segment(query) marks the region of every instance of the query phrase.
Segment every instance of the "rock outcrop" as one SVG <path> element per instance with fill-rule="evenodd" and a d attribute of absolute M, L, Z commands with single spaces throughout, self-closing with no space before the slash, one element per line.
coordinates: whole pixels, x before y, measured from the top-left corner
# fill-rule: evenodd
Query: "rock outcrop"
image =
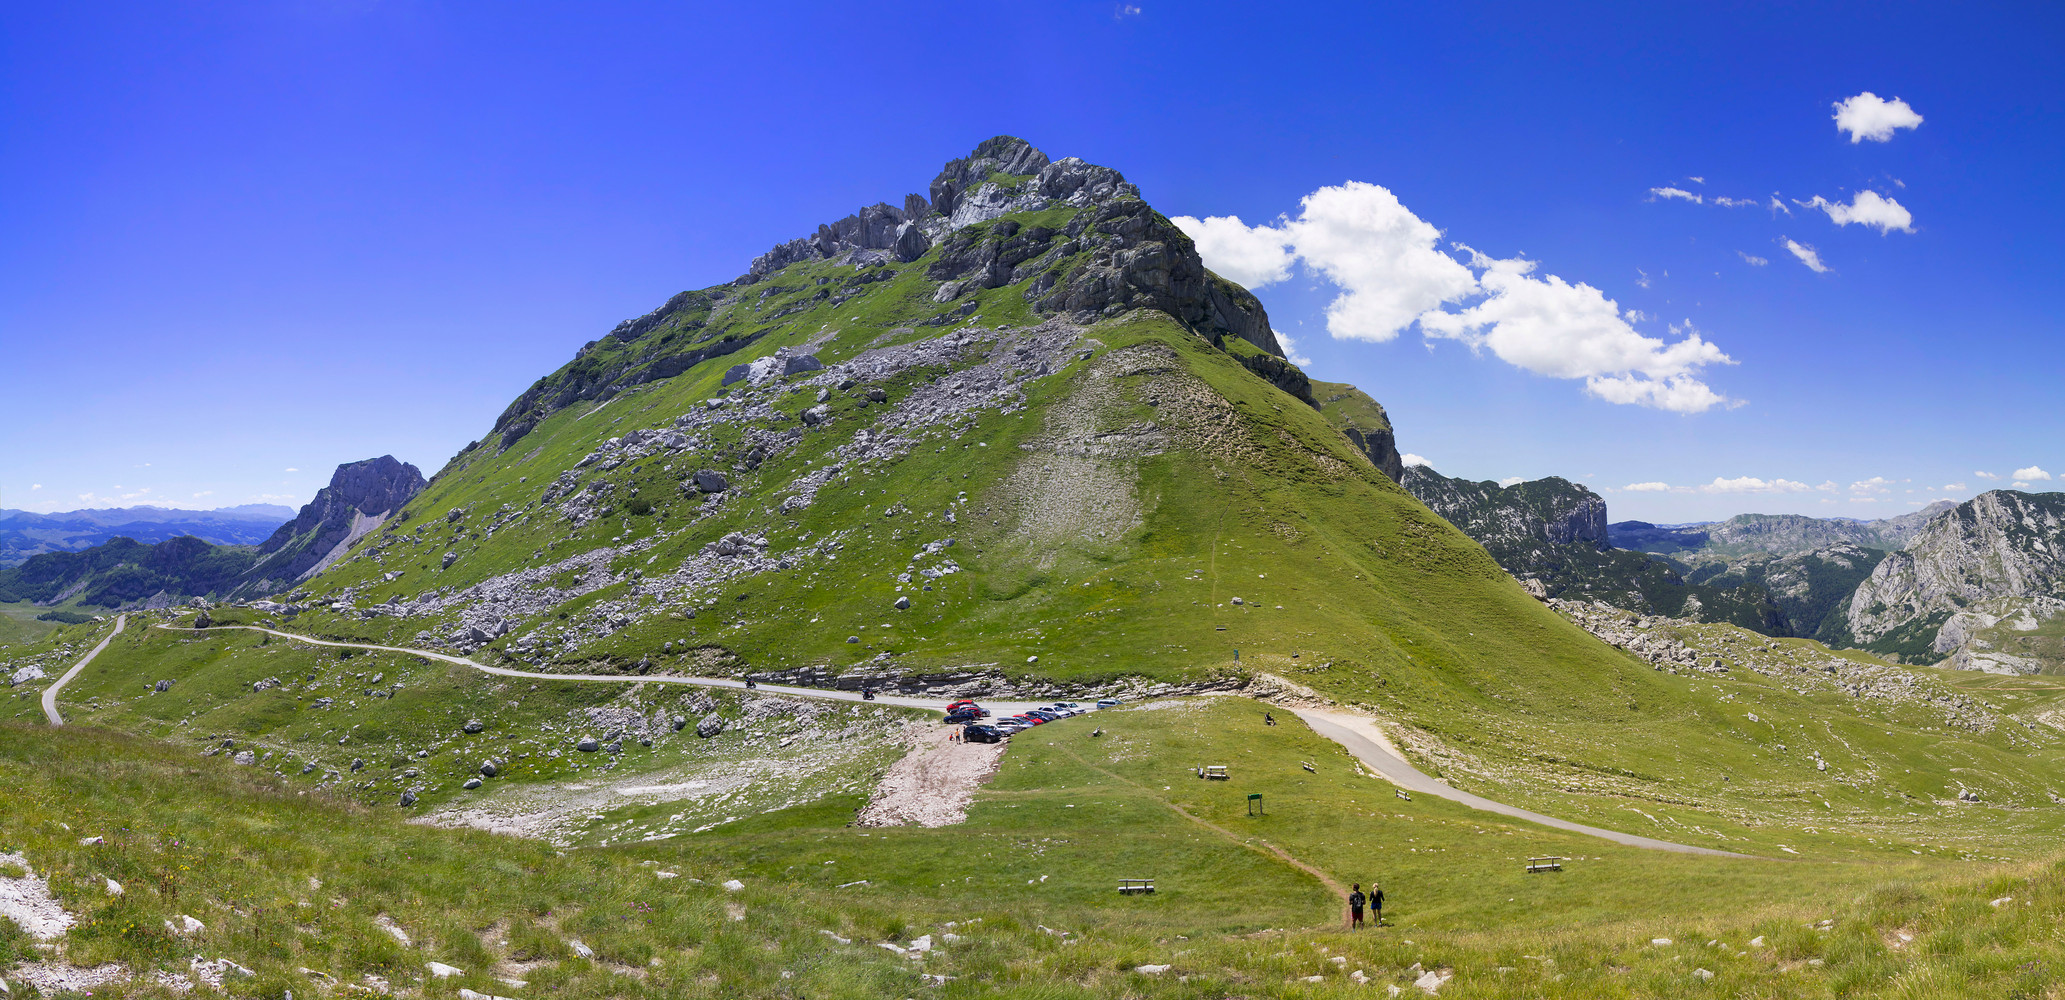
<path fill-rule="evenodd" d="M 1851 596 L 1842 624 L 1852 641 L 1866 649 L 1929 662 L 1964 651 L 1969 663 L 1976 633 L 2008 619 L 2028 619 L 2032 633 L 2065 597 L 2065 494 L 2030 494 L 2013 491 L 1989 491 L 1969 500 L 1929 522 L 1904 550 L 1887 556 Z"/>
<path fill-rule="evenodd" d="M 1405 466 L 1400 484 L 1426 505 L 1482 545 L 1497 562 L 1538 597 L 1602 602 L 1634 612 L 1733 624 L 1770 635 L 1791 635 L 1791 625 L 1762 588 L 1703 586 L 1688 582 L 1673 565 L 1647 554 L 1614 548 L 1609 542 L 1604 499 L 1580 485 L 1555 477 L 1504 486 L 1488 481 L 1473 482 L 1444 476 L 1425 466 Z"/>
<path fill-rule="evenodd" d="M 313 575 L 347 551 L 351 544 L 370 532 L 422 491 L 426 482 L 417 467 L 388 456 L 339 465 L 331 481 L 310 503 L 302 507 L 296 519 L 280 527 L 258 550 L 258 559 L 235 589 L 235 593 L 246 595 L 270 592 Z"/>

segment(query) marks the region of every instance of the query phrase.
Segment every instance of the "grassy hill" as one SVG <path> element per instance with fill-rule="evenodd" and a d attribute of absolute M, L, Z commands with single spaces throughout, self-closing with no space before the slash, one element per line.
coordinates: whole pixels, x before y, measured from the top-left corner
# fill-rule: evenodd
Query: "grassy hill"
<path fill-rule="evenodd" d="M 468 971 L 425 988 L 556 995 L 1298 996 L 1362 990 L 1349 971 L 1407 989 L 1428 968 L 1455 972 L 1442 996 L 1705 996 L 1785 984 L 1784 996 L 2014 994 L 2055 954 L 2048 927 L 2065 903 L 2045 886 L 2061 821 L 2056 687 L 2037 677 L 2012 690 L 1721 625 L 1628 624 L 1616 649 L 1526 592 L 1483 548 L 1395 484 L 1370 451 L 1383 410 L 1351 388 L 1311 382 L 1278 355 L 1258 303 L 1203 270 L 1192 247 L 1113 172 L 992 139 L 899 211 L 879 205 L 767 254 L 739 281 L 689 293 L 585 346 L 329 567 L 270 601 L 213 610 L 215 621 L 467 654 L 485 663 L 623 678 L 609 683 L 504 678 L 410 654 L 329 650 L 240 630 L 173 631 L 174 613 L 140 614 L 63 696 L 71 728 L 36 730 L 38 680 L 0 700 L 0 754 L 22 779 L 0 788 L 0 850 L 18 844 L 88 924 L 67 945 L 72 960 L 176 968 L 194 948 L 156 930 L 181 911 L 210 925 L 200 947 L 250 966 L 267 995 L 308 981 L 295 967 L 413 986 L 433 958 Z M 649 683 L 670 672 L 1029 691 L 1128 690 L 1130 708 L 1021 734 L 962 825 L 934 829 L 849 827 L 910 714 L 880 706 L 793 706 Z M 1299 723 L 1265 728 L 1251 699 L 1183 694 L 1282 685 L 1377 715 L 1413 761 L 1461 788 L 1575 820 L 1754 855 L 1749 861 L 1642 852 L 1418 798 L 1406 801 Z M 1374 879 L 1394 894 L 1393 931 L 1336 933 L 1338 885 Z M 19 653 L 53 675 L 111 626 L 67 624 Z M 469 810 L 522 827 L 530 841 L 405 822 L 465 823 Z M 1538 853 L 1574 858 L 1561 875 L 1527 876 L 1521 862 Z M 1118 897 L 1115 878 L 1162 879 L 1154 898 Z M 581 736 L 621 737 L 617 754 L 575 750 Z M 937 946 L 919 959 L 888 951 L 925 935 Z M 1230 765 L 1234 781 L 1202 782 L 1190 768 Z M 1666 641 L 1686 652 L 1665 662 L 1635 655 Z M 100 872 L 133 888 L 96 897 Z M 702 738 L 673 720 L 724 722 Z"/>

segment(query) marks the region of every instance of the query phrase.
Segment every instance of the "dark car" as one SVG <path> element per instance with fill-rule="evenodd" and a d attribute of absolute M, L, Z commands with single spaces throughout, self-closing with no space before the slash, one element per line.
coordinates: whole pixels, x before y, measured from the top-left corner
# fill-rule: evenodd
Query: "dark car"
<path fill-rule="evenodd" d="M 977 743 L 997 743 L 1005 740 L 1005 734 L 988 725 L 975 724 L 964 727 L 962 734 L 963 741 Z"/>
<path fill-rule="evenodd" d="M 946 715 L 943 721 L 947 724 L 956 725 L 963 725 L 977 721 L 980 717 L 973 712 L 965 710 L 961 710 Z"/>
<path fill-rule="evenodd" d="M 1042 725 L 1051 720 L 1031 713 L 1027 713 L 1012 717 L 1016 720 L 1032 726 Z"/>

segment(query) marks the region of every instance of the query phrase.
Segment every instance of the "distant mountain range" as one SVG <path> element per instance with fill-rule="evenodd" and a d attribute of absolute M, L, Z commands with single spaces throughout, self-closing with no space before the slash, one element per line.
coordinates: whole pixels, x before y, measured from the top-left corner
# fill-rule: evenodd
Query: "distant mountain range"
<path fill-rule="evenodd" d="M 216 545 L 248 545 L 262 543 L 286 521 L 296 516 L 293 508 L 268 504 L 251 504 L 212 510 L 184 510 L 147 506 L 107 509 L 90 509 L 44 514 L 0 508 L 0 568 L 18 565 L 30 557 L 42 553 L 80 551 L 122 536 L 141 543 L 156 543 L 188 535 Z"/>
<path fill-rule="evenodd" d="M 174 519 L 183 515 L 253 514 L 251 506 L 227 512 L 191 512 L 146 508 L 130 511 L 75 512 L 124 526 L 143 526 L 144 540 L 125 532 L 80 549 L 40 552 L 0 572 L 0 602 L 29 601 L 41 604 L 73 603 L 86 607 L 170 606 L 196 596 L 248 596 L 290 585 L 321 568 L 423 489 L 424 479 L 414 466 L 384 456 L 338 466 L 330 484 L 298 512 L 283 507 L 259 506 L 256 513 L 263 521 L 230 521 L 241 541 L 223 545 L 197 533 L 176 532 L 177 527 L 196 523 Z M 129 521 L 125 517 L 139 512 L 163 518 L 157 521 Z M 220 524 L 202 523 L 198 526 L 222 538 Z M 90 523 L 95 518 L 81 516 L 73 523 Z"/>

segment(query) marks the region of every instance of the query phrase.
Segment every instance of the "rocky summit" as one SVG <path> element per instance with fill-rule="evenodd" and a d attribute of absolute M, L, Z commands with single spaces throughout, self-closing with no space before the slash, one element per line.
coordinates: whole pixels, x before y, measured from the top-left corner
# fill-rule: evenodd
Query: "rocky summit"
<path fill-rule="evenodd" d="M 258 558 L 234 591 L 239 594 L 264 594 L 317 573 L 421 491 L 426 483 L 418 469 L 389 455 L 338 466 L 329 485 L 258 547 Z"/>

